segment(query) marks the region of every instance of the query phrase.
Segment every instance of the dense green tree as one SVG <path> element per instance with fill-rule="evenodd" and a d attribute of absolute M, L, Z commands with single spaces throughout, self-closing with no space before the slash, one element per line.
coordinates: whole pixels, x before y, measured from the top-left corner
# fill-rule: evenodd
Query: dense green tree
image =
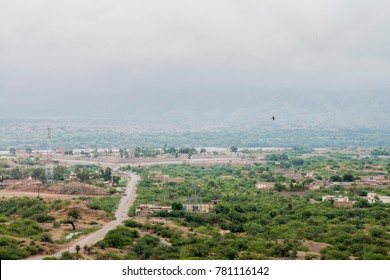
<path fill-rule="evenodd" d="M 10 175 L 12 179 L 16 180 L 20 180 L 25 178 L 26 176 L 25 172 L 20 168 L 18 167 L 16 167 L 10 170 Z"/>
<path fill-rule="evenodd" d="M 40 168 L 34 168 L 32 171 L 32 175 L 31 175 L 33 179 L 38 180 L 39 180 L 43 183 L 45 183 L 45 169 L 38 167 Z"/>
<path fill-rule="evenodd" d="M 120 177 L 118 176 L 112 176 L 112 180 L 114 185 L 117 185 L 120 181 Z"/>
<path fill-rule="evenodd" d="M 286 186 L 283 184 L 279 182 L 276 182 L 274 186 L 274 189 L 278 191 L 279 192 L 280 192 L 286 189 Z"/>
<path fill-rule="evenodd" d="M 299 158 L 295 158 L 290 160 L 291 164 L 295 166 L 295 167 L 299 167 L 303 166 L 305 161 L 304 160 L 304 159 Z"/>
<path fill-rule="evenodd" d="M 197 154 L 197 150 L 193 147 L 189 148 L 191 147 L 180 147 L 177 152 L 181 154 L 189 154 L 194 155 L 192 154 Z"/>
<path fill-rule="evenodd" d="M 347 174 L 343 174 L 342 180 L 344 181 L 342 182 L 351 182 L 355 181 L 355 177 L 351 174 L 349 173 L 345 173 Z"/>
<path fill-rule="evenodd" d="M 53 179 L 56 180 L 65 180 L 66 174 L 67 172 L 67 168 L 63 166 L 58 165 L 53 168 Z"/>
<path fill-rule="evenodd" d="M 90 182 L 91 180 L 94 176 L 93 172 L 90 170 L 89 169 L 76 167 L 75 170 L 76 175 L 78 179 L 82 182 Z"/>
<path fill-rule="evenodd" d="M 367 200 L 363 199 L 360 199 L 354 203 L 353 206 L 353 207 L 360 208 L 367 208 L 371 206 Z"/>
<path fill-rule="evenodd" d="M 107 169 L 101 169 L 100 172 L 102 176 L 105 181 L 111 181 L 112 179 L 112 169 L 109 167 L 105 168 Z"/>
<path fill-rule="evenodd" d="M 181 202 L 177 201 L 173 202 L 171 206 L 172 206 L 172 210 L 182 210 L 183 208 L 183 204 Z"/>
<path fill-rule="evenodd" d="M 332 175 L 330 178 L 331 181 L 334 182 L 342 182 L 343 180 L 343 178 L 339 175 Z"/>

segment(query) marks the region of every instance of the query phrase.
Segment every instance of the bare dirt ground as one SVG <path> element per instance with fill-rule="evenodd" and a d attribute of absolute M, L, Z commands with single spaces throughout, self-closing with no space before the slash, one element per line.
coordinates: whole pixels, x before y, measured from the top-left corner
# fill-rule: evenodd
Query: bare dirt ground
<path fill-rule="evenodd" d="M 21 197 L 37 197 L 37 193 L 35 192 L 25 192 L 6 190 L 0 190 L 0 197 L 4 198 Z M 66 195 L 56 194 L 40 193 L 40 195 L 39 196 L 45 199 L 53 199 L 51 200 L 60 199 L 69 200 L 74 199 L 80 197 L 80 195 Z"/>
<path fill-rule="evenodd" d="M 322 250 L 324 248 L 329 246 L 329 244 L 325 243 L 316 242 L 314 241 L 304 240 L 301 245 L 309 249 L 308 250 L 307 252 L 303 251 L 298 251 L 297 254 L 298 259 L 305 259 L 305 256 L 309 254 L 313 256 L 313 259 L 319 259 L 320 257 L 320 250 Z"/>
<path fill-rule="evenodd" d="M 40 183 L 34 182 L 29 182 L 29 180 L 21 180 L 16 183 L 11 183 L 6 187 L 0 190 L 0 196 L 10 197 L 10 195 L 19 196 L 38 196 L 39 191 L 39 196 L 48 198 L 51 197 L 64 198 L 67 196 L 71 196 L 71 197 L 83 195 L 94 196 L 101 196 L 108 195 L 106 190 L 89 184 L 78 182 L 56 183 L 52 185 L 44 185 Z"/>

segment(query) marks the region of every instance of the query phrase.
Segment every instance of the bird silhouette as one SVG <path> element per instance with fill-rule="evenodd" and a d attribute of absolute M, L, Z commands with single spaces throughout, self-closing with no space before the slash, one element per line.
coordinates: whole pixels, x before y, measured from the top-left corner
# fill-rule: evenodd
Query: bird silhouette
<path fill-rule="evenodd" d="M 275 120 L 275 118 L 276 117 L 272 116 L 272 120 Z"/>

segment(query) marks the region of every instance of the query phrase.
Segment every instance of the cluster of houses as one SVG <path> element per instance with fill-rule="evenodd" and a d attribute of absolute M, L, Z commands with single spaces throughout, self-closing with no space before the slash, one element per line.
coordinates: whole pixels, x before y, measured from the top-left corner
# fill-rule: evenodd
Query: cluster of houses
<path fill-rule="evenodd" d="M 350 201 L 348 197 L 329 195 L 327 196 L 322 196 L 322 200 L 323 202 L 328 201 L 332 201 L 335 207 L 341 207 L 352 208 L 354 201 Z M 375 193 L 368 193 L 367 196 L 361 197 L 361 198 L 365 199 L 370 203 L 380 202 L 385 203 L 390 203 L 390 196 L 382 196 Z"/>
<path fill-rule="evenodd" d="M 346 188 L 365 188 L 369 187 L 376 188 L 387 188 L 390 184 L 390 176 L 381 175 L 369 176 L 362 176 L 358 180 L 351 182 L 331 182 L 323 180 L 319 180 L 315 178 L 313 171 L 308 171 L 302 172 L 291 170 L 280 171 L 280 162 L 275 162 L 275 173 L 282 175 L 287 178 L 297 181 L 301 181 L 305 179 L 311 179 L 312 182 L 306 186 L 306 190 L 318 190 L 322 187 L 328 187 L 336 185 L 340 185 Z M 270 182 L 259 182 L 256 184 L 256 188 L 266 190 L 274 190 L 274 183 Z"/>
<path fill-rule="evenodd" d="M 384 175 L 368 176 L 362 176 L 358 181 L 352 182 L 336 182 L 330 183 L 325 181 L 319 180 L 314 179 L 314 174 L 311 170 L 306 173 L 303 173 L 295 171 L 288 171 L 280 172 L 280 165 L 277 161 L 275 164 L 275 171 L 278 172 L 291 179 L 298 180 L 302 180 L 306 178 L 310 178 L 314 181 L 304 187 L 307 190 L 318 190 L 322 187 L 326 188 L 335 185 L 341 185 L 346 188 L 364 188 L 368 187 L 375 188 L 387 188 L 390 184 L 390 179 Z M 323 202 L 328 201 L 332 201 L 333 205 L 336 207 L 352 208 L 354 201 L 350 201 L 349 198 L 344 196 L 329 195 L 321 197 Z M 379 201 L 385 203 L 390 203 L 390 196 L 382 196 L 375 193 L 368 193 L 366 197 L 361 197 L 366 200 L 370 203 L 378 202 Z M 257 182 L 255 186 L 258 189 L 267 191 L 271 191 L 275 190 L 275 182 Z"/>

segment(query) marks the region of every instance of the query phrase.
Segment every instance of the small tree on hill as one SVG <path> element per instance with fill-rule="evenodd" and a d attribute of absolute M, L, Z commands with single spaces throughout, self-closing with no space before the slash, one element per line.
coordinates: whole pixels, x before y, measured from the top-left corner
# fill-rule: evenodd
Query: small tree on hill
<path fill-rule="evenodd" d="M 79 210 L 75 209 L 70 210 L 67 216 L 67 223 L 71 224 L 73 228 L 74 231 L 76 229 L 75 224 L 75 222 L 81 218 Z"/>
<path fill-rule="evenodd" d="M 31 154 L 33 150 L 31 147 L 27 146 L 25 149 L 25 153 L 26 152 L 29 154 Z"/>
<path fill-rule="evenodd" d="M 16 149 L 15 148 L 11 148 L 10 147 L 9 152 L 12 156 L 15 156 L 16 154 Z"/>

